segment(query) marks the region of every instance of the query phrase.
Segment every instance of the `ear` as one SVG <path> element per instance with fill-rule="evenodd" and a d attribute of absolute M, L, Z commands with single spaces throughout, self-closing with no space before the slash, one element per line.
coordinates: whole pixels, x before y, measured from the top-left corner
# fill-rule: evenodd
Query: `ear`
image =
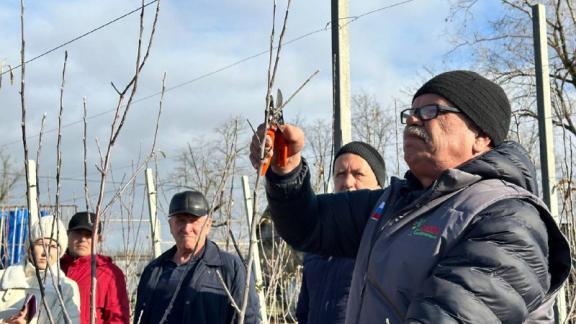
<path fill-rule="evenodd" d="M 487 135 L 483 133 L 480 133 L 476 135 L 474 143 L 472 148 L 473 152 L 474 155 L 478 155 L 490 150 L 492 141 Z"/>
<path fill-rule="evenodd" d="M 205 221 L 204 228 L 204 230 L 207 236 L 211 231 L 211 227 L 212 228 L 213 221 L 211 217 L 207 217 Z"/>

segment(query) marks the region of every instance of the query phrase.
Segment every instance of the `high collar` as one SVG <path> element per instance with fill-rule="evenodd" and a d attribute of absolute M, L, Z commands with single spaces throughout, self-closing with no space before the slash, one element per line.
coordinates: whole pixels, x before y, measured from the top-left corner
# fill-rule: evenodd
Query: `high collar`
<path fill-rule="evenodd" d="M 520 144 L 512 141 L 506 141 L 497 146 L 493 149 L 469 161 L 458 167 L 459 170 L 482 177 L 482 179 L 500 179 L 519 186 L 527 190 L 535 195 L 538 195 L 538 186 L 536 180 L 536 169 L 527 152 Z"/>
<path fill-rule="evenodd" d="M 207 265 L 213 267 L 217 267 L 222 265 L 222 260 L 221 260 L 219 247 L 213 242 L 209 240 L 206 240 L 206 244 L 204 246 L 204 251 L 200 255 L 197 260 L 203 262 Z M 176 252 L 177 248 L 174 244 L 174 246 L 162 254 L 157 260 L 160 262 L 168 261 L 169 260 L 171 261 Z"/>
<path fill-rule="evenodd" d="M 87 263 L 91 262 L 91 255 L 84 256 L 80 257 L 75 257 L 70 254 L 67 252 L 61 259 L 61 263 L 63 264 L 80 263 Z M 112 262 L 112 260 L 110 257 L 98 254 L 96 256 L 97 264 L 102 264 Z"/>
<path fill-rule="evenodd" d="M 528 153 L 518 143 L 511 141 L 506 141 L 492 149 L 454 168 L 445 170 L 440 175 L 428 189 L 432 188 L 438 192 L 449 192 L 464 187 L 481 180 L 490 179 L 500 179 L 517 185 L 538 196 L 538 189 L 536 181 L 536 170 L 534 165 L 530 159 Z M 405 173 L 405 186 L 411 191 L 424 189 L 421 184 L 411 171 Z"/>

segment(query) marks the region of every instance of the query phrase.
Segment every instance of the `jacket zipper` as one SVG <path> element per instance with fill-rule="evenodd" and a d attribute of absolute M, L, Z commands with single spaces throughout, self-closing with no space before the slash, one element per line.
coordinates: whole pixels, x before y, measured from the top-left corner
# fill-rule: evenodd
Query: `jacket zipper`
<path fill-rule="evenodd" d="M 368 253 L 362 281 L 362 287 L 360 293 L 360 305 L 359 305 L 355 323 L 359 323 L 360 316 L 364 303 L 364 295 L 366 287 L 367 278 L 367 274 L 370 263 L 372 252 L 377 239 L 387 226 L 394 221 L 397 222 L 411 212 L 412 210 L 420 208 L 423 204 L 420 202 L 426 199 L 424 195 L 415 200 L 413 204 L 399 211 L 400 212 L 398 216 L 388 218 L 385 223 L 380 227 L 378 223 L 374 231 L 373 236 L 370 243 L 370 249 Z M 398 318 L 402 318 L 397 312 L 392 306 L 389 299 L 385 297 L 388 304 L 390 304 L 392 309 Z M 430 191 L 426 191 L 423 193 L 433 192 L 436 188 L 437 184 L 435 183 L 431 189 L 430 187 Z M 397 191 L 396 193 L 395 191 L 390 193 L 394 195 L 394 197 L 387 197 L 386 202 L 392 198 L 396 198 Z M 379 201 L 377 204 L 381 202 Z"/>

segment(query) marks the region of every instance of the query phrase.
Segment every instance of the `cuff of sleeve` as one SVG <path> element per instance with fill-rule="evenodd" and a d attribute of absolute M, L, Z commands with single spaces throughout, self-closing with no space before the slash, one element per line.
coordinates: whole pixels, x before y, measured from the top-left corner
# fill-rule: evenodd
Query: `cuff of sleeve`
<path fill-rule="evenodd" d="M 300 163 L 296 168 L 286 175 L 278 175 L 269 170 L 266 175 L 266 191 L 270 199 L 281 200 L 289 199 L 299 195 L 302 188 L 306 180 L 309 180 L 309 168 L 306 161 L 303 157 Z"/>

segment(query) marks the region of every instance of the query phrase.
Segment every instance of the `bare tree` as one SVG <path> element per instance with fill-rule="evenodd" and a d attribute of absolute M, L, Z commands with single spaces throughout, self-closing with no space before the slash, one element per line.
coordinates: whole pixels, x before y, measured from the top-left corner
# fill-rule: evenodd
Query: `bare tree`
<path fill-rule="evenodd" d="M 5 153 L 1 152 L 0 153 L 0 204 L 3 204 L 10 199 L 10 196 L 14 188 L 17 184 L 22 178 L 23 174 L 23 170 L 18 170 L 12 161 L 11 156 Z"/>
<path fill-rule="evenodd" d="M 269 312 L 267 321 L 271 323 L 296 323 L 295 312 L 302 275 L 302 252 L 298 252 L 291 248 L 276 232 L 272 221 L 269 214 L 265 212 L 261 219 L 258 236 L 259 237 L 263 268 L 265 287 L 265 293 L 266 305 Z"/>
<path fill-rule="evenodd" d="M 211 204 L 210 209 L 213 214 L 215 222 L 213 227 L 217 229 L 224 225 L 225 231 L 215 231 L 219 239 L 226 241 L 226 246 L 236 238 L 231 236 L 233 223 L 241 220 L 234 219 L 232 207 L 235 199 L 233 191 L 235 178 L 238 172 L 246 171 L 246 166 L 236 165 L 238 157 L 246 154 L 247 144 L 241 144 L 241 140 L 245 142 L 246 128 L 240 125 L 244 125 L 240 116 L 229 119 L 216 128 L 217 138 L 207 140 L 202 137 L 194 138 L 185 150 L 179 156 L 176 171 L 170 175 L 170 185 L 164 186 L 165 190 L 174 189 L 194 189 L 203 193 Z M 235 226 L 237 236 L 242 230 L 242 226 Z"/>
<path fill-rule="evenodd" d="M 454 48 L 447 56 L 459 55 L 463 50 L 472 60 L 472 65 L 502 85 L 507 90 L 513 105 L 512 129 L 510 137 L 521 142 L 530 151 L 533 161 L 538 162 L 537 149 L 536 119 L 538 118 L 536 106 L 535 67 L 533 49 L 532 12 L 531 7 L 536 1 L 522 0 L 501 0 L 501 7 L 496 18 L 482 22 L 480 30 L 474 22 L 478 19 L 474 14 L 474 10 L 481 3 L 477 0 L 453 0 L 449 20 L 455 28 L 453 34 Z M 576 137 L 575 115 L 576 103 L 576 28 L 576 5 L 573 0 L 547 0 L 539 2 L 546 6 L 547 41 L 549 53 L 549 72 L 553 113 L 553 123 L 556 127 L 555 136 L 558 173 L 560 178 L 556 187 L 559 193 L 562 229 L 572 245 L 576 244 L 576 234 L 574 206 L 576 194 L 574 172 L 576 162 L 573 157 Z M 569 308 L 568 321 L 573 322 L 576 303 L 576 277 L 573 273 L 567 285 L 567 293 Z"/>
<path fill-rule="evenodd" d="M 521 117 L 536 118 L 535 108 L 535 72 L 532 35 L 531 6 L 535 2 L 526 0 L 502 0 L 502 14 L 492 20 L 485 22 L 489 27 L 481 30 L 470 29 L 474 18 L 472 11 L 478 0 L 454 0 L 450 18 L 458 28 L 453 37 L 455 48 L 447 55 L 457 55 L 462 50 L 467 50 L 477 68 L 489 74 L 498 82 L 507 88 L 508 93 L 512 95 L 512 101 L 522 98 L 532 99 L 517 108 L 515 112 Z M 550 52 L 550 74 L 552 90 L 552 98 L 555 115 L 553 121 L 555 125 L 565 128 L 571 135 L 576 136 L 576 129 L 573 117 L 576 100 L 576 44 L 576 6 L 573 1 L 555 0 L 544 1 L 546 6 L 548 31 L 547 39 Z"/>
<path fill-rule="evenodd" d="M 318 193 L 328 192 L 331 179 L 333 150 L 332 139 L 332 131 L 331 124 L 325 119 L 319 119 L 308 123 L 304 123 L 303 127 L 307 136 L 307 149 L 310 154 L 308 155 L 310 164 L 314 171 L 315 177 L 312 182 L 313 188 Z"/>
<path fill-rule="evenodd" d="M 394 116 L 383 109 L 380 104 L 373 95 L 362 92 L 352 97 L 352 104 L 353 114 L 352 118 L 353 134 L 353 139 L 365 142 L 374 147 L 377 151 L 381 153 L 385 160 L 388 161 L 386 152 L 390 151 L 395 146 L 396 124 Z M 385 171 L 386 179 L 388 178 L 388 171 L 386 167 Z M 391 154 L 392 157 L 398 154 Z"/>

